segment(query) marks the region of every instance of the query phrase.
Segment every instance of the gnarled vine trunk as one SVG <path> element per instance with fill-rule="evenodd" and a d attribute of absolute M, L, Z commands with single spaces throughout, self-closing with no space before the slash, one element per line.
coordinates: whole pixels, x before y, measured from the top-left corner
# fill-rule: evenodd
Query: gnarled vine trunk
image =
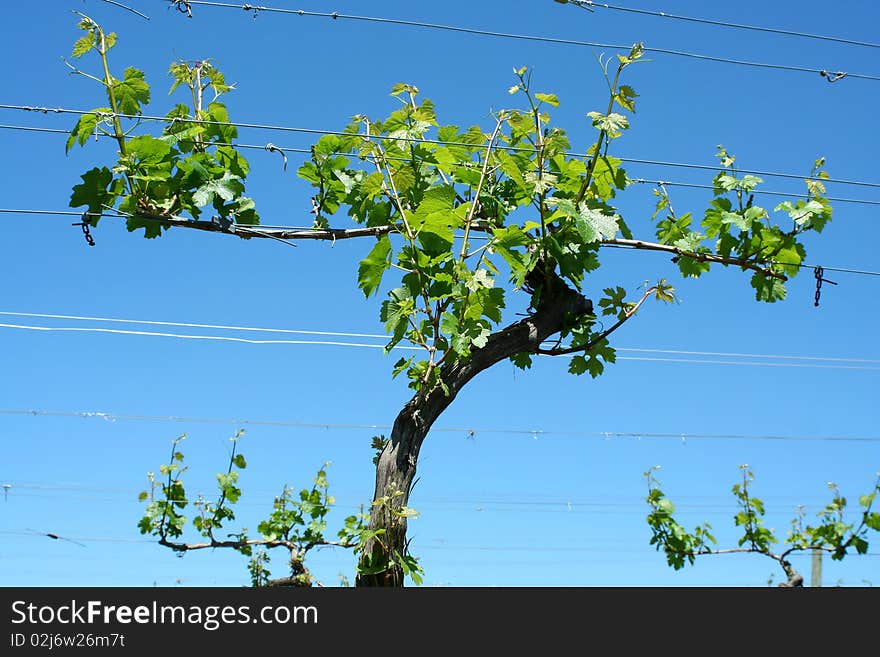
<path fill-rule="evenodd" d="M 448 390 L 448 394 L 439 387 L 417 393 L 404 407 L 395 420 L 389 441 L 380 455 L 376 471 L 376 484 L 370 522 L 370 529 L 385 529 L 384 534 L 368 543 L 361 557 L 361 565 L 389 563 L 391 553 L 406 554 L 406 519 L 392 512 L 406 506 L 416 473 L 419 451 L 433 423 L 453 401 L 462 388 L 476 375 L 495 364 L 518 353 L 535 351 L 543 341 L 562 330 L 566 321 L 578 316 L 592 313 L 592 303 L 553 273 L 548 284 L 543 281 L 544 275 L 537 266 L 529 276 L 533 278 L 541 276 L 542 297 L 531 315 L 492 334 L 484 347 L 473 350 L 468 359 L 454 361 L 441 367 L 441 377 Z M 403 586 L 404 574 L 400 567 L 393 565 L 377 574 L 358 574 L 357 586 Z M 386 506 L 375 503 L 383 497 L 388 497 Z"/>

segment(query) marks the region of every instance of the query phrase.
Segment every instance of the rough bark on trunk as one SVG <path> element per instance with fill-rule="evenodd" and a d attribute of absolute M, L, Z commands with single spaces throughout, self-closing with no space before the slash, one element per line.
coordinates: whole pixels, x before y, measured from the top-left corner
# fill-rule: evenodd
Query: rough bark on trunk
<path fill-rule="evenodd" d="M 544 341 L 561 330 L 569 317 L 592 313 L 592 303 L 553 273 L 548 284 L 543 281 L 544 273 L 537 266 L 529 277 L 541 278 L 541 299 L 531 315 L 492 334 L 484 347 L 473 350 L 468 360 L 454 360 L 441 368 L 440 375 L 448 390 L 448 394 L 439 387 L 417 393 L 404 407 L 395 420 L 388 443 L 380 455 L 376 470 L 376 484 L 370 522 L 370 529 L 385 529 L 384 534 L 367 545 L 361 556 L 361 564 L 388 563 L 388 557 L 394 551 L 401 555 L 406 554 L 406 518 L 396 516 L 388 507 L 375 504 L 381 497 L 392 496 L 389 503 L 391 510 L 407 506 L 415 475 L 420 448 L 434 422 L 452 402 L 460 390 L 476 375 L 495 364 L 520 352 L 532 352 Z M 358 574 L 356 586 L 403 586 L 404 572 L 398 567 L 392 567 L 377 574 Z"/>

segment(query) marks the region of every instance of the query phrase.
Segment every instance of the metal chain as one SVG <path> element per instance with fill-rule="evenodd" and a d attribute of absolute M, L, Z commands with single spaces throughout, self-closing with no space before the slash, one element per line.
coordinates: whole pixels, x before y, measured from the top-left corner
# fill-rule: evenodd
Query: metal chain
<path fill-rule="evenodd" d="M 95 246 L 95 241 L 90 233 L 89 226 L 88 222 L 84 222 L 81 224 L 85 239 L 89 246 Z"/>
<path fill-rule="evenodd" d="M 820 266 L 814 267 L 814 275 L 816 282 L 816 287 L 814 299 L 814 306 L 818 308 L 821 295 L 821 290 L 823 282 L 828 283 L 833 285 L 837 285 L 837 283 L 833 281 L 824 278 L 824 269 Z"/>
<path fill-rule="evenodd" d="M 193 18 L 192 9 L 190 3 L 186 0 L 171 0 L 171 6 L 175 7 L 180 13 L 185 14 L 189 18 Z"/>
<path fill-rule="evenodd" d="M 82 217 L 81 222 L 70 224 L 73 226 L 80 226 L 84 235 L 86 241 L 89 246 L 95 246 L 95 242 L 93 237 L 90 232 L 90 226 L 88 218 L 89 213 L 85 212 Z"/>

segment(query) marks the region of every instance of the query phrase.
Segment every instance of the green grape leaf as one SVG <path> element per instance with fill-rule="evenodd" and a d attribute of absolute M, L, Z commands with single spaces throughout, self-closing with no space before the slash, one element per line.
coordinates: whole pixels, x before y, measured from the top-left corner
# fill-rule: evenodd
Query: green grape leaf
<path fill-rule="evenodd" d="M 125 70 L 123 81 L 115 80 L 111 86 L 119 111 L 124 114 L 137 115 L 142 114 L 142 105 L 148 104 L 150 100 L 150 89 L 145 80 L 143 72 L 133 67 L 129 67 Z"/>
<path fill-rule="evenodd" d="M 365 296 L 368 297 L 375 293 L 381 283 L 384 273 L 391 265 L 390 259 L 392 246 L 388 235 L 383 235 L 377 242 L 366 257 L 360 263 L 358 271 L 358 285 L 362 290 Z"/>
<path fill-rule="evenodd" d="M 89 213 L 99 215 L 91 219 L 94 225 L 107 206 L 112 207 L 116 199 L 116 195 L 110 190 L 113 179 L 113 173 L 106 167 L 92 169 L 81 176 L 83 182 L 73 187 L 69 205 L 73 208 L 87 206 Z"/>
<path fill-rule="evenodd" d="M 548 104 L 554 107 L 559 107 L 559 100 L 556 94 L 539 93 L 535 93 L 535 98 L 540 101 Z"/>
<path fill-rule="evenodd" d="M 232 174 L 226 170 L 221 178 L 210 180 L 197 189 L 193 196 L 193 203 L 199 207 L 203 207 L 211 203 L 217 197 L 227 202 L 232 200 L 244 192 L 244 186 L 239 177 Z"/>
<path fill-rule="evenodd" d="M 760 272 L 756 272 L 751 279 L 751 285 L 756 291 L 756 300 L 772 303 L 786 298 L 786 290 L 784 284 L 780 279 L 768 276 Z"/>

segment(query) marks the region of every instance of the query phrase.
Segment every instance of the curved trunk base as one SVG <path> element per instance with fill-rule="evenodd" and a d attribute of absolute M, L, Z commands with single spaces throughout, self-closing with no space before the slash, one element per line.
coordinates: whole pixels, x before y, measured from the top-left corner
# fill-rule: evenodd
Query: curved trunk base
<path fill-rule="evenodd" d="M 389 440 L 378 460 L 376 471 L 376 483 L 369 527 L 382 532 L 368 543 L 360 557 L 357 586 L 403 586 L 404 571 L 396 562 L 407 555 L 406 514 L 401 511 L 407 506 L 415 475 L 419 451 L 433 423 L 452 402 L 463 387 L 476 375 L 495 364 L 521 352 L 534 352 L 546 339 L 562 330 L 568 319 L 593 312 L 591 301 L 566 285 L 555 273 L 549 281 L 540 280 L 542 289 L 541 300 L 533 314 L 492 334 L 484 347 L 473 350 L 467 360 L 455 360 L 441 367 L 440 375 L 449 393 L 437 387 L 429 391 L 420 391 L 404 407 L 395 420 Z M 536 267 L 533 276 L 543 276 Z"/>

